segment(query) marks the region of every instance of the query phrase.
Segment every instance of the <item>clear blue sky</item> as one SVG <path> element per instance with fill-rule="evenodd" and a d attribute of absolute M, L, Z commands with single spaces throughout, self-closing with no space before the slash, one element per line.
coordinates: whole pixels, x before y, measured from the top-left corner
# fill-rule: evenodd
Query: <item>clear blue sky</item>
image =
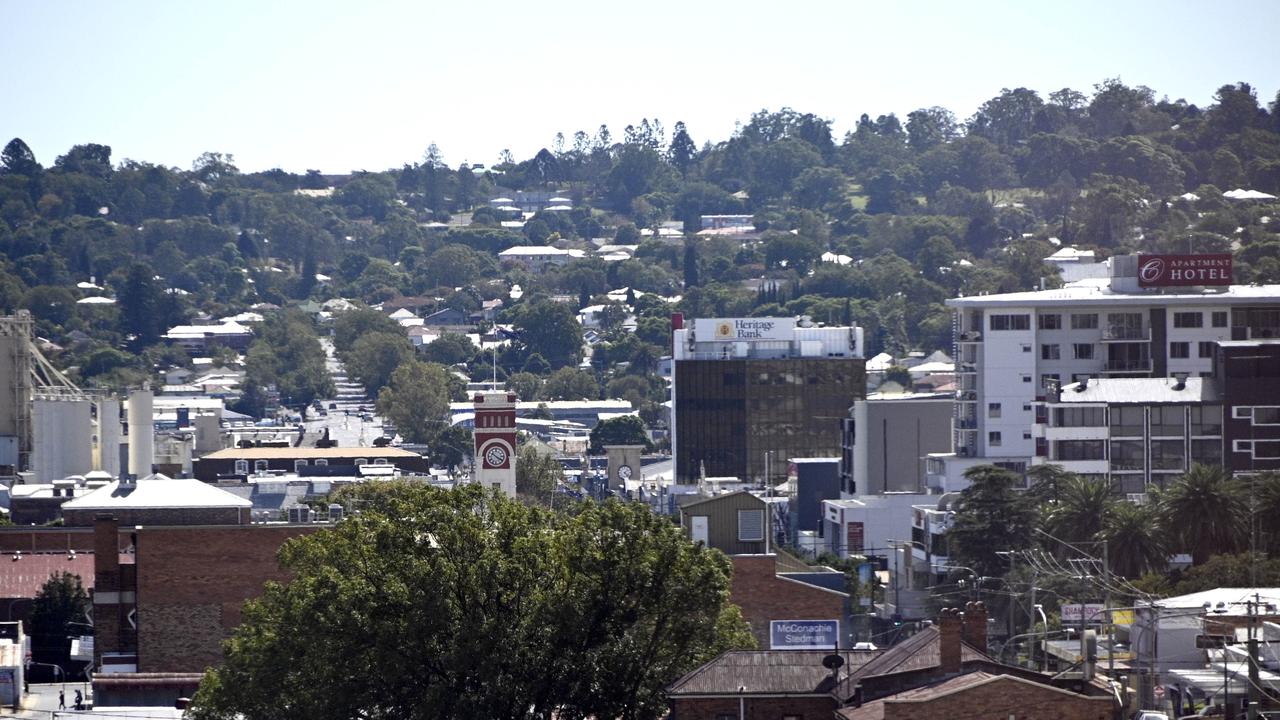
<path fill-rule="evenodd" d="M 46 166 L 77 142 L 112 145 L 115 161 L 131 158 L 187 168 L 202 151 L 231 152 L 242 170 L 380 170 L 419 160 L 430 142 L 439 143 L 447 162 L 494 162 L 503 147 L 525 159 L 555 137 L 608 124 L 618 139 L 625 125 L 656 116 L 669 128 L 682 119 L 697 142 L 725 140 L 755 110 L 788 106 L 832 119 L 840 136 L 864 113 L 873 116 L 940 104 L 964 119 L 1003 87 L 1031 87 L 1043 95 L 1066 86 L 1086 92 L 1109 76 L 1204 106 L 1223 83 L 1250 82 L 1264 104 L 1273 101 L 1280 86 L 1280 1 L 1106 1 L 915 2 L 591 1 L 508 2 L 407 0 L 403 2 L 135 1 L 0 0 L 0 143 L 21 136 Z"/>

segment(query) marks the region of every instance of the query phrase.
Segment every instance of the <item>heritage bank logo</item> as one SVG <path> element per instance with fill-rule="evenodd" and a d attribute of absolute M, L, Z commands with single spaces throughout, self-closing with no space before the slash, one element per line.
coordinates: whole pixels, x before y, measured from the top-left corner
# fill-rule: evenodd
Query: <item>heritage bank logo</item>
<path fill-rule="evenodd" d="M 1232 256 L 1227 253 L 1215 254 L 1185 255 L 1139 255 L 1138 264 L 1138 278 L 1140 287 L 1200 286 L 1215 286 L 1230 285 L 1232 278 Z"/>
<path fill-rule="evenodd" d="M 716 338 L 728 340 L 737 339 L 761 339 L 771 336 L 777 324 L 774 320 L 737 319 L 721 321 L 716 325 Z"/>

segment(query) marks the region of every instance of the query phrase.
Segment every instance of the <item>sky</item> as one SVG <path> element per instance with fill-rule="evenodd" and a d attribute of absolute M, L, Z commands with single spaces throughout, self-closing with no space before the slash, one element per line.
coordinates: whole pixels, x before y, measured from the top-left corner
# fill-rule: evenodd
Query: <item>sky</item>
<path fill-rule="evenodd" d="M 20 136 L 46 167 L 73 145 L 91 142 L 112 146 L 113 160 L 134 159 L 187 169 L 203 151 L 231 153 L 242 171 L 318 169 L 327 173 L 395 168 L 421 160 L 429 143 L 437 143 L 447 163 L 494 163 L 504 148 L 521 160 L 552 144 L 556 133 L 593 132 L 604 123 L 619 140 L 626 125 L 658 117 L 668 129 L 683 120 L 697 143 L 723 141 L 756 110 L 789 107 L 830 119 L 839 139 L 863 113 L 873 116 L 937 105 L 964 119 L 1003 88 L 1029 87 L 1044 95 L 1067 86 L 1090 94 L 1094 85 L 1110 77 L 1204 107 L 1223 84 L 1249 82 L 1265 105 L 1280 91 L 1280 3 L 1273 0 L 1049 1 L 909 1 L 770 2 L 702 0 L 627 2 L 553 0 L 549 2 L 307 1 L 0 0 L 0 144 Z"/>

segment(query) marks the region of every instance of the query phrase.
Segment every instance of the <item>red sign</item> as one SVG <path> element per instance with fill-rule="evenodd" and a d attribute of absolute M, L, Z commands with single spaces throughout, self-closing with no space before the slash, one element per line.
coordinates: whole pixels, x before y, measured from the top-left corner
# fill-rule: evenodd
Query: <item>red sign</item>
<path fill-rule="evenodd" d="M 1232 255 L 1228 253 L 1220 254 L 1200 254 L 1194 255 L 1170 254 L 1150 255 L 1141 253 L 1138 257 L 1138 278 L 1140 287 L 1199 286 L 1216 285 L 1230 285 L 1232 281 Z"/>
<path fill-rule="evenodd" d="M 849 552 L 861 552 L 864 548 L 864 523 L 860 522 L 850 522 L 847 526 L 847 548 Z"/>

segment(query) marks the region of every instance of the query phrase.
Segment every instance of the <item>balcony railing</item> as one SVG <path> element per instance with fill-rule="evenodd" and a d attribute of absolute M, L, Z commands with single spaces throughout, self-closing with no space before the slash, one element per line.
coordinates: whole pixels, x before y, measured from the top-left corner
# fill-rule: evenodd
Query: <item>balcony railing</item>
<path fill-rule="evenodd" d="M 1142 373 L 1151 371 L 1152 364 L 1150 359 L 1143 360 L 1125 360 L 1109 361 L 1104 365 L 1103 372 L 1112 373 Z"/>
<path fill-rule="evenodd" d="M 961 342 L 980 342 L 982 338 L 982 333 L 978 331 L 969 331 L 961 333 L 958 339 Z"/>
<path fill-rule="evenodd" d="M 1144 342 L 1150 340 L 1150 330 L 1139 327 L 1134 327 L 1119 325 L 1108 327 L 1102 332 L 1102 342 Z"/>

